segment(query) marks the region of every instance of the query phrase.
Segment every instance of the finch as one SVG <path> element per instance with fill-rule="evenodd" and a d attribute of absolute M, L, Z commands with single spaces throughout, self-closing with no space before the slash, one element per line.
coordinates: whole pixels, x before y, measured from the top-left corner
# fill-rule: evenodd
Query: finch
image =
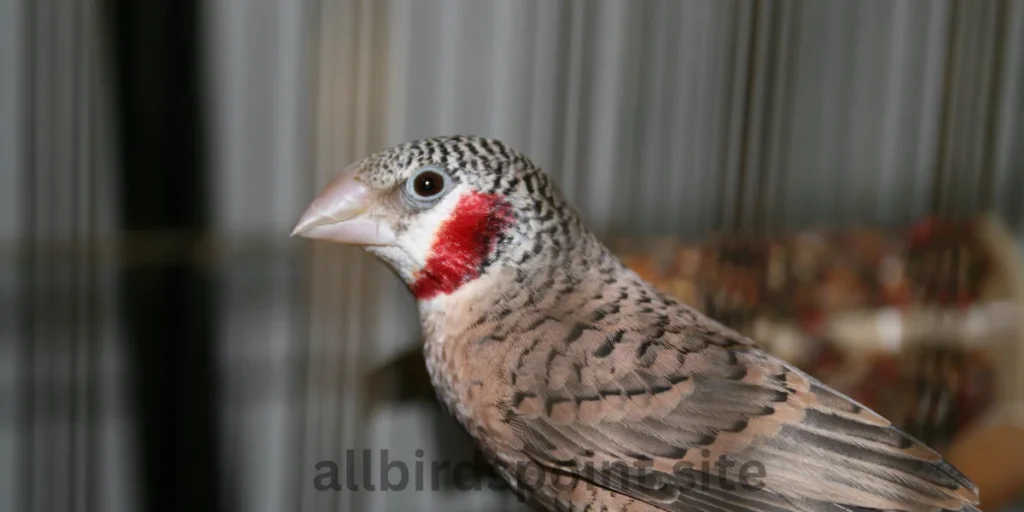
<path fill-rule="evenodd" d="M 314 199 L 291 233 L 313 239 L 361 246 L 395 271 L 418 301 L 427 370 L 440 400 L 476 441 L 491 463 L 518 494 L 539 510 L 592 511 L 975 511 L 979 492 L 968 479 L 933 450 L 894 427 L 888 420 L 759 348 L 754 342 L 655 288 L 626 267 L 585 225 L 578 211 L 566 201 L 552 180 L 525 156 L 498 140 L 472 136 L 444 136 L 409 142 L 377 152 L 346 168 Z"/>

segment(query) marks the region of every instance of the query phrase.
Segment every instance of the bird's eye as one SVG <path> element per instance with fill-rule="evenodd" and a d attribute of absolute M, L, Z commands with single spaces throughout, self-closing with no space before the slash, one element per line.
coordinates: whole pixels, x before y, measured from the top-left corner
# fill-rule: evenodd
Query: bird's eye
<path fill-rule="evenodd" d="M 422 197 L 431 197 L 437 194 L 442 190 L 444 185 L 443 178 L 439 173 L 429 170 L 419 173 L 414 179 L 413 187 L 416 194 Z"/>
<path fill-rule="evenodd" d="M 421 207 L 429 206 L 433 204 L 442 197 L 449 187 L 451 179 L 447 173 L 443 168 L 432 165 L 421 168 L 410 177 L 406 183 L 406 194 L 413 203 Z"/>

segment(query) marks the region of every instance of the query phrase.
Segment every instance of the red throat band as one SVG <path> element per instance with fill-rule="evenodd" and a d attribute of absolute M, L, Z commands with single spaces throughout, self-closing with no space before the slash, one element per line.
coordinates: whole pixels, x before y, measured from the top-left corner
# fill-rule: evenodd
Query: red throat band
<path fill-rule="evenodd" d="M 449 294 L 468 282 L 478 277 L 482 263 L 495 248 L 499 237 L 509 226 L 513 220 L 510 204 L 497 194 L 471 193 L 460 199 L 449 218 L 442 223 L 437 232 L 426 264 L 417 274 L 416 279 L 410 287 L 415 297 L 420 300 L 426 300 L 441 294 Z"/>

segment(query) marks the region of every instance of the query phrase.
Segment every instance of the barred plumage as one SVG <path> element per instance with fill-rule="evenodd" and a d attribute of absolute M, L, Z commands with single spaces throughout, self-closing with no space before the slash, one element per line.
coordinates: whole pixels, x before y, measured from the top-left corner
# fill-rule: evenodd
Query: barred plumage
<path fill-rule="evenodd" d="M 360 243 L 397 271 L 419 298 L 426 363 L 439 397 L 474 437 L 504 477 L 536 506 L 550 510 L 720 511 L 861 510 L 976 510 L 977 488 L 936 453 L 892 426 L 887 420 L 756 347 L 752 341 L 657 290 L 626 268 L 586 227 L 549 178 L 528 159 L 497 140 L 456 135 L 406 143 L 367 157 L 312 205 L 297 230 L 311 237 Z M 438 197 L 409 200 L 405 181 L 429 164 L 443 166 L 453 184 Z M 385 234 L 375 237 L 345 229 L 344 224 L 368 216 L 376 220 Z M 746 472 L 753 468 L 760 475 L 755 486 Z"/>

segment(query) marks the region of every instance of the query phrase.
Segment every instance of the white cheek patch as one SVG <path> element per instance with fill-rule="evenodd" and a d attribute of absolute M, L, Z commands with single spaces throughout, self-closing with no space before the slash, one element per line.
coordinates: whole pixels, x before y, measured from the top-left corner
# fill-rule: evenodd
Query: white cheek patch
<path fill-rule="evenodd" d="M 381 259 L 385 262 L 406 282 L 410 282 L 415 278 L 414 273 L 420 267 L 407 252 L 402 247 L 396 246 L 367 246 L 366 251 Z"/>
<path fill-rule="evenodd" d="M 431 253 L 436 235 L 443 223 L 449 219 L 462 197 L 469 193 L 468 187 L 460 184 L 453 189 L 435 206 L 412 217 L 407 227 L 398 237 L 399 243 L 415 263 L 418 270 L 424 266 Z"/>

